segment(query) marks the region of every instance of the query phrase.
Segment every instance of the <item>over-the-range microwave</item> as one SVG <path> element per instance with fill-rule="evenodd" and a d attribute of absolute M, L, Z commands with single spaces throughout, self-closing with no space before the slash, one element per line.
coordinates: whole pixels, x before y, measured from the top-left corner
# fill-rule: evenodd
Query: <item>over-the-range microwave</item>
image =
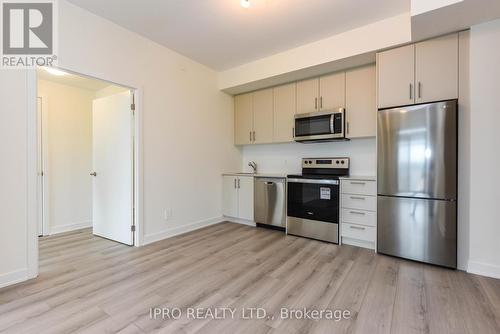
<path fill-rule="evenodd" d="M 338 109 L 331 111 L 314 112 L 295 115 L 294 136 L 294 140 L 298 142 L 313 142 L 339 140 L 345 140 L 345 108 L 338 108 Z"/>

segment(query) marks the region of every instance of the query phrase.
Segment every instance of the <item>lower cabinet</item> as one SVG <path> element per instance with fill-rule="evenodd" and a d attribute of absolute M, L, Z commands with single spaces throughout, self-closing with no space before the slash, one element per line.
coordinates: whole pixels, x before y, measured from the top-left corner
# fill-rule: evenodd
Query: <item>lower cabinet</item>
<path fill-rule="evenodd" d="M 254 180 L 253 176 L 229 175 L 223 175 L 223 189 L 222 212 L 224 216 L 254 221 Z"/>
<path fill-rule="evenodd" d="M 361 179 L 349 178 L 341 180 L 341 211 L 340 216 L 341 243 L 372 249 L 376 249 L 377 218 L 376 211 L 376 183 L 375 179 Z"/>

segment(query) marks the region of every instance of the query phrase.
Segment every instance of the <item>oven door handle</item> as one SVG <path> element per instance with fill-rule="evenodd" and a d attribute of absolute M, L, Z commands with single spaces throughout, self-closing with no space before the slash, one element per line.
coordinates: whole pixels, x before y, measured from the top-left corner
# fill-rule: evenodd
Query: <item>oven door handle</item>
<path fill-rule="evenodd" d="M 290 178 L 286 180 L 290 183 L 298 183 L 317 184 L 334 185 L 338 185 L 339 184 L 339 180 L 334 180 L 314 179 L 302 179 L 294 178 Z"/>

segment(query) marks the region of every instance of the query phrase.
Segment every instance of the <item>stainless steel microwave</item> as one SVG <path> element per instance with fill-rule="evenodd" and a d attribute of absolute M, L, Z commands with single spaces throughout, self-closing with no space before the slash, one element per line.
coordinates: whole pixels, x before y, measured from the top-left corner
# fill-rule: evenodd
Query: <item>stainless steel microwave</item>
<path fill-rule="evenodd" d="M 333 111 L 315 112 L 295 115 L 294 136 L 294 140 L 298 142 L 314 142 L 319 141 L 340 140 L 345 139 L 345 108 L 339 108 Z"/>

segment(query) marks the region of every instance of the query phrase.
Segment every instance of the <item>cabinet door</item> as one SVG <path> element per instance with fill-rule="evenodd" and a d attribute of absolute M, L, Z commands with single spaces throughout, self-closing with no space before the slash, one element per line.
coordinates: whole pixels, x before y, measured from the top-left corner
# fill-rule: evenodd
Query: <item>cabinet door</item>
<path fill-rule="evenodd" d="M 239 188 L 238 189 L 238 218 L 254 221 L 254 178 L 250 176 L 246 177 L 247 176 L 240 176 L 238 183 Z"/>
<path fill-rule="evenodd" d="M 273 89 L 265 89 L 253 93 L 253 114 L 254 120 L 253 125 L 253 143 L 271 143 L 273 140 Z"/>
<path fill-rule="evenodd" d="M 414 77 L 414 44 L 382 52 L 377 54 L 378 86 L 378 108 L 392 107 L 413 104 L 415 100 Z"/>
<path fill-rule="evenodd" d="M 320 77 L 320 81 L 319 85 L 320 89 L 319 98 L 319 110 L 331 110 L 336 109 L 340 107 L 345 108 L 345 72 L 340 72 L 329 75 Z"/>
<path fill-rule="evenodd" d="M 236 145 L 243 145 L 252 143 L 253 120 L 252 93 L 235 96 L 234 102 L 235 100 L 235 130 L 234 139 Z"/>
<path fill-rule="evenodd" d="M 415 64 L 416 103 L 422 103 L 458 98 L 458 33 L 449 35 L 422 42 L 416 44 L 415 48 L 415 57 L 416 65 Z"/>
<path fill-rule="evenodd" d="M 357 68 L 346 72 L 346 118 L 347 122 L 346 127 L 346 135 L 348 138 L 373 137 L 376 135 L 376 72 L 374 65 Z"/>
<path fill-rule="evenodd" d="M 297 82 L 297 112 L 298 114 L 311 112 L 318 111 L 319 105 L 318 97 L 319 93 L 319 78 L 312 78 L 314 79 L 305 80 Z"/>
<path fill-rule="evenodd" d="M 274 129 L 273 142 L 289 142 L 293 141 L 294 121 L 294 116 L 296 112 L 296 83 L 276 87 L 273 91 L 274 97 Z"/>
<path fill-rule="evenodd" d="M 224 216 L 237 217 L 238 215 L 238 206 L 237 177 L 233 176 L 223 176 L 223 186 L 222 193 L 223 191 L 222 208 L 222 213 Z"/>

